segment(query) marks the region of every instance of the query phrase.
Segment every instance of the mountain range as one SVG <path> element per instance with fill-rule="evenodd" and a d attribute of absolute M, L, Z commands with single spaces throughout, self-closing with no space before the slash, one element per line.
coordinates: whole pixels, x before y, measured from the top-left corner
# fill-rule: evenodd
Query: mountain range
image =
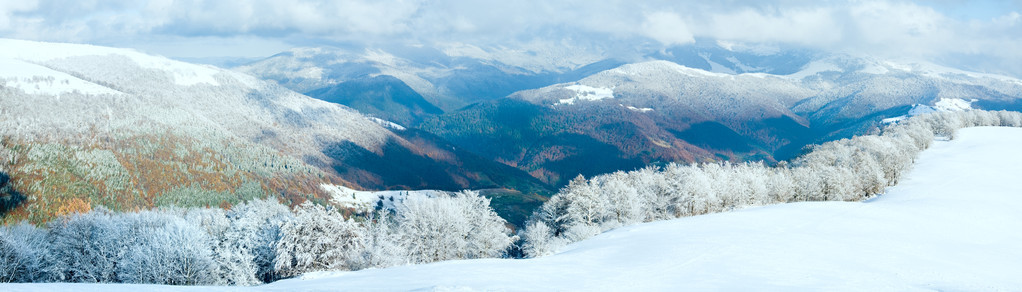
<path fill-rule="evenodd" d="M 1018 78 L 959 70 L 917 60 L 888 60 L 807 50 L 742 47 L 717 41 L 625 55 L 547 44 L 521 48 L 479 47 L 462 44 L 376 48 L 299 48 L 229 69 L 182 62 L 129 50 L 86 45 L 0 40 L 0 146 L 0 209 L 5 222 L 26 219 L 36 222 L 101 205 L 118 211 L 169 205 L 227 207 L 247 199 L 276 195 L 295 205 L 307 199 L 327 203 L 329 186 L 339 185 L 358 190 L 477 189 L 491 198 L 495 209 L 513 224 L 521 224 L 536 206 L 573 178 L 678 162 L 745 161 L 780 162 L 801 154 L 805 146 L 871 131 L 892 119 L 926 110 L 1022 109 L 1022 82 Z"/>
<path fill-rule="evenodd" d="M 1019 108 L 1022 84 L 1018 78 L 964 71 L 917 60 L 889 60 L 808 50 L 750 47 L 720 42 L 699 41 L 695 44 L 623 57 L 583 50 L 578 55 L 564 53 L 562 62 L 541 66 L 514 58 L 523 53 L 541 54 L 537 51 L 471 47 L 467 49 L 416 47 L 413 51 L 397 49 L 391 54 L 382 49 L 348 50 L 322 48 L 293 50 L 235 69 L 266 78 L 324 100 L 342 103 L 374 116 L 428 132 L 484 158 L 518 168 L 556 188 L 580 174 L 587 176 L 675 161 L 784 161 L 800 154 L 806 145 L 861 134 L 881 126 L 884 119 L 905 115 L 917 105 L 932 106 L 943 100 L 961 101 L 968 107 L 994 110 Z"/>

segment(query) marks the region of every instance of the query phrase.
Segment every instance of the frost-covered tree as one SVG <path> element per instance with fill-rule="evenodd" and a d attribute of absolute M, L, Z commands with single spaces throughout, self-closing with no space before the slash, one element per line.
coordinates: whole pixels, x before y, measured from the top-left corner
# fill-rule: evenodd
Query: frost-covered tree
<path fill-rule="evenodd" d="M 116 271 L 118 281 L 126 283 L 146 283 L 176 285 L 194 285 L 214 283 L 213 273 L 216 267 L 213 258 L 208 234 L 201 227 L 187 222 L 183 219 L 168 213 L 157 211 L 144 211 L 139 213 L 121 215 L 117 218 L 123 229 L 121 240 L 126 244 L 119 254 Z"/>
<path fill-rule="evenodd" d="M 285 277 L 299 275 L 306 272 L 325 270 L 349 270 L 358 263 L 358 259 L 364 249 L 362 237 L 364 237 L 363 230 L 358 223 L 344 218 L 337 210 L 308 202 L 306 202 L 295 208 L 295 217 L 284 224 L 281 229 L 281 237 L 276 246 L 276 258 L 275 271 Z"/>
<path fill-rule="evenodd" d="M 43 266 L 42 257 L 47 253 L 48 243 L 46 239 L 46 231 L 23 222 L 12 226 L 0 226 L 0 283 L 15 282 L 31 282 L 42 279 L 44 275 L 42 270 Z"/>
<path fill-rule="evenodd" d="M 360 254 L 355 257 L 350 264 L 352 269 L 361 269 L 379 267 L 386 267 L 398 265 L 408 262 L 408 248 L 407 243 L 403 242 L 397 228 L 396 223 L 389 214 L 389 212 L 381 211 L 372 213 L 362 222 L 364 230 L 364 236 L 360 238 L 364 247 Z"/>
<path fill-rule="evenodd" d="M 43 257 L 48 280 L 67 282 L 117 282 L 117 261 L 126 243 L 122 241 L 122 229 L 112 217 L 110 211 L 102 208 L 98 208 L 86 214 L 78 214 L 52 221 L 48 225 L 49 232 L 47 238 L 51 243 L 47 254 Z"/>
<path fill-rule="evenodd" d="M 420 195 L 410 195 L 397 210 L 398 232 L 407 247 L 410 260 L 416 263 L 425 263 L 445 260 L 499 257 L 513 244 L 515 238 L 509 234 L 510 230 L 506 226 L 506 221 L 495 213 L 489 205 L 490 200 L 473 191 L 461 191 L 449 197 L 430 198 Z"/>
<path fill-rule="evenodd" d="M 268 198 L 249 201 L 235 206 L 226 214 L 230 221 L 230 227 L 223 235 L 222 244 L 228 249 L 235 254 L 229 266 L 223 268 L 231 273 L 232 284 L 243 285 L 251 285 L 273 281 L 279 278 L 275 273 L 275 259 L 278 253 L 277 248 L 278 242 L 283 235 L 281 231 L 284 224 L 294 216 L 287 206 L 280 204 L 278 200 L 273 198 Z"/>

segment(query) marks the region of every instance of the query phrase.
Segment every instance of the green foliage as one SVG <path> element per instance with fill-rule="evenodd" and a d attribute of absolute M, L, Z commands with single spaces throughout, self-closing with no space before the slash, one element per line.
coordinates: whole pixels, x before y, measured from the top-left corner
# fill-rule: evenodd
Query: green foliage
<path fill-rule="evenodd" d="M 261 187 L 260 183 L 253 181 L 245 181 L 235 190 L 218 191 L 208 190 L 196 185 L 176 188 L 162 194 L 154 199 L 154 205 L 157 207 L 167 207 L 172 206 L 189 208 L 194 207 L 216 207 L 225 203 L 233 205 L 254 199 L 267 197 L 269 193 Z"/>

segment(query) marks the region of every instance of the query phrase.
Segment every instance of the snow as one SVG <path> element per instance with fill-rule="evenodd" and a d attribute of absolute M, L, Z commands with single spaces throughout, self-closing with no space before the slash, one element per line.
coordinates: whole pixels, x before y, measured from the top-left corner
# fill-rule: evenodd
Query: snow
<path fill-rule="evenodd" d="M 121 94 L 118 91 L 87 81 L 78 78 L 63 72 L 50 69 L 46 67 L 19 60 L 0 58 L 0 80 L 4 81 L 6 87 L 18 88 L 28 94 L 51 95 L 59 97 L 61 93 L 79 92 L 85 94 Z"/>
<path fill-rule="evenodd" d="M 42 63 L 60 59 L 84 56 L 103 56 L 114 55 L 127 57 L 143 68 L 167 72 L 173 75 L 176 85 L 189 86 L 203 83 L 213 85 L 219 85 L 215 78 L 219 70 L 211 66 L 191 64 L 172 60 L 164 57 L 151 56 L 129 49 L 119 49 L 88 45 L 60 43 L 52 43 L 7 39 L 0 39 L 0 59 L 20 60 L 31 63 Z"/>
<path fill-rule="evenodd" d="M 726 74 L 733 75 L 737 73 L 733 70 L 710 59 L 710 55 L 704 53 L 698 55 L 710 64 L 710 72 Z"/>
<path fill-rule="evenodd" d="M 874 63 L 869 63 L 871 64 L 867 64 L 864 68 L 859 70 L 859 72 L 875 75 L 882 75 L 888 73 L 890 70 L 887 68 L 878 64 Z"/>
<path fill-rule="evenodd" d="M 403 131 L 407 129 L 405 127 L 393 122 L 378 118 L 374 117 L 366 117 L 370 120 L 386 128 L 392 129 L 394 130 Z"/>
<path fill-rule="evenodd" d="M 606 71 L 611 74 L 630 76 L 641 75 L 664 71 L 671 71 L 692 77 L 710 77 L 733 78 L 735 75 L 707 71 L 702 69 L 692 68 L 668 61 L 659 60 L 651 61 L 623 65 L 617 68 Z"/>
<path fill-rule="evenodd" d="M 976 99 L 968 101 L 956 98 L 942 98 L 931 106 L 919 104 L 914 104 L 907 114 L 901 116 L 884 119 L 881 122 L 886 124 L 898 122 L 912 116 L 935 112 L 945 112 L 962 111 L 972 109 L 971 103 L 977 101 Z"/>
<path fill-rule="evenodd" d="M 826 72 L 844 72 L 841 68 L 836 65 L 829 62 L 823 61 L 813 61 L 803 67 L 800 71 L 793 74 L 787 75 L 787 77 L 797 79 L 802 79 L 806 77 L 815 75 L 819 73 Z"/>
<path fill-rule="evenodd" d="M 881 63 L 892 69 L 921 75 L 937 79 L 947 80 L 962 76 L 974 79 L 990 79 L 1017 84 L 1022 83 L 1018 79 L 1002 75 L 973 72 L 952 68 L 924 61 L 910 60 L 888 60 Z"/>
<path fill-rule="evenodd" d="M 738 68 L 744 72 L 748 72 L 761 71 L 765 70 L 767 68 L 749 66 L 744 64 L 734 56 L 730 56 L 726 57 L 726 61 L 727 60 L 733 64 L 734 64 L 734 66 Z"/>
<path fill-rule="evenodd" d="M 654 110 L 651 108 L 639 108 L 632 106 L 625 106 L 628 109 L 633 111 L 645 113 L 646 112 L 650 112 Z M 625 105 L 621 105 L 623 106 Z"/>
<path fill-rule="evenodd" d="M 0 290 L 13 291 L 73 290 L 78 291 L 228 291 L 245 290 L 268 291 L 332 291 L 340 289 L 367 291 L 453 290 L 568 291 L 790 290 L 871 291 L 965 290 L 970 291 L 1022 290 L 1022 280 L 1016 273 L 1022 269 L 1022 255 L 1017 246 L 1022 240 L 1021 185 L 1014 182 L 1022 169 L 1022 155 L 1017 155 L 1017 145 L 1022 144 L 1022 128 L 963 128 L 955 140 L 935 142 L 932 148 L 921 153 L 914 170 L 897 186 L 890 188 L 886 194 L 866 202 L 809 202 L 759 207 L 730 212 L 636 225 L 620 228 L 566 247 L 555 255 L 527 260 L 488 259 L 455 261 L 352 272 L 323 272 L 255 287 L 180 287 L 149 285 L 16 284 L 0 285 Z"/>
<path fill-rule="evenodd" d="M 566 89 L 571 90 L 576 92 L 576 96 L 571 98 L 563 99 L 559 100 L 558 104 L 574 104 L 577 100 L 589 101 L 593 101 L 611 98 L 614 97 L 613 87 L 593 87 L 585 85 L 576 84 L 574 85 L 567 86 L 563 88 Z"/>
<path fill-rule="evenodd" d="M 448 194 L 448 192 L 433 190 L 412 190 L 390 191 L 360 191 L 337 185 L 324 184 L 319 187 L 331 195 L 331 201 L 343 207 L 353 208 L 365 210 L 372 210 L 377 206 L 378 202 L 382 202 L 382 207 L 386 209 L 396 209 L 404 200 L 410 196 L 418 196 L 435 197 Z"/>
<path fill-rule="evenodd" d="M 971 104 L 972 102 L 976 101 L 975 99 L 968 101 L 962 99 L 954 98 L 942 98 L 937 102 L 935 103 L 934 108 L 939 111 L 949 112 L 956 111 L 962 111 L 972 109 Z"/>

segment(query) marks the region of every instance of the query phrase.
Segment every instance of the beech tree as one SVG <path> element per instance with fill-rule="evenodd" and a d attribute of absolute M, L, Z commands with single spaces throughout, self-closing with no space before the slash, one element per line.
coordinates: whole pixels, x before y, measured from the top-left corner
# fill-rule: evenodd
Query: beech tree
<path fill-rule="evenodd" d="M 146 283 L 176 285 L 190 285 L 211 284 L 215 281 L 213 272 L 215 268 L 208 234 L 198 226 L 189 223 L 180 217 L 157 211 L 144 211 L 139 213 L 117 216 L 124 231 L 119 239 L 124 246 L 117 258 L 117 278 L 120 283 Z"/>
<path fill-rule="evenodd" d="M 473 191 L 461 191 L 449 197 L 430 198 L 420 195 L 410 195 L 397 210 L 398 233 L 406 244 L 410 261 L 416 263 L 425 263 L 445 260 L 499 257 L 512 245 L 516 238 L 510 235 L 510 231 L 506 226 L 507 222 L 496 214 L 489 206 L 490 200 Z"/>
<path fill-rule="evenodd" d="M 23 222 L 12 226 L 0 226 L 0 283 L 15 282 L 31 282 L 44 279 L 42 257 L 46 254 L 49 244 L 46 238 L 46 232 L 29 224 Z"/>
<path fill-rule="evenodd" d="M 350 270 L 364 249 L 362 237 L 364 237 L 363 230 L 352 220 L 346 220 L 337 210 L 312 203 L 307 201 L 295 208 L 295 218 L 284 223 L 281 229 L 281 237 L 276 246 L 276 258 L 275 271 L 285 277 L 299 275 L 306 272 L 325 270 Z"/>

